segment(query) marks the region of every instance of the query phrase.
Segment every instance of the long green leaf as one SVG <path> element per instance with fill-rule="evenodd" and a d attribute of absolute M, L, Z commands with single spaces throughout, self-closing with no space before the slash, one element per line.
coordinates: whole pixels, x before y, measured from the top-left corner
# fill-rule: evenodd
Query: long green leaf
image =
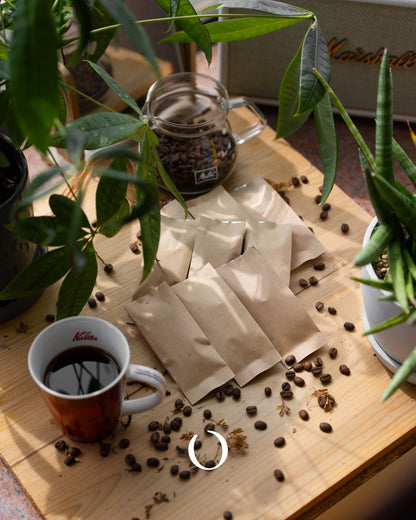
<path fill-rule="evenodd" d="M 311 12 L 288 4 L 283 2 L 272 0 L 224 0 L 221 4 L 223 8 L 240 9 L 250 9 L 282 16 L 306 16 L 310 17 L 313 16 Z"/>
<path fill-rule="evenodd" d="M 120 207 L 125 201 L 127 189 L 127 183 L 125 183 L 110 177 L 102 176 L 98 184 L 95 197 L 96 201 L 96 210 L 97 228 L 109 220 L 119 211 Z M 127 170 L 125 161 L 121 158 L 116 158 L 111 162 L 111 167 L 126 173 Z"/>
<path fill-rule="evenodd" d="M 92 28 L 92 12 L 90 0 L 71 0 L 71 4 L 76 18 L 79 31 L 79 38 L 77 47 L 72 54 L 67 66 L 71 66 L 78 62 L 81 57 L 83 52 L 89 41 L 90 36 L 90 32 Z"/>
<path fill-rule="evenodd" d="M 334 122 L 333 114 L 330 101 L 328 94 L 325 94 L 321 101 L 314 107 L 314 121 L 317 134 L 320 155 L 323 167 L 324 179 L 321 200 L 321 204 L 326 201 L 332 189 L 335 182 L 338 158 L 338 142 Z"/>
<path fill-rule="evenodd" d="M 116 20 L 106 10 L 101 8 L 100 1 L 96 0 L 92 13 L 92 19 L 91 21 L 92 25 L 90 35 L 89 44 L 87 49 L 87 55 L 88 59 L 94 62 L 97 62 L 107 48 L 116 33 L 117 29 L 114 25 Z M 110 27 L 103 31 L 94 32 L 94 31 L 106 27 Z"/>
<path fill-rule="evenodd" d="M 381 401 L 385 401 L 392 396 L 395 391 L 405 382 L 416 368 L 416 345 L 415 347 L 393 376 L 388 386 L 381 397 Z"/>
<path fill-rule="evenodd" d="M 240 18 L 228 20 L 224 20 L 207 23 L 206 26 L 212 43 L 225 42 L 240 41 L 260 36 L 274 32 L 280 29 L 294 25 L 302 21 L 302 19 L 291 18 L 283 19 L 272 17 L 265 17 Z M 176 42 L 187 43 L 193 41 L 191 37 L 184 32 L 180 31 L 163 38 L 162 43 L 172 43 Z"/>
<path fill-rule="evenodd" d="M 7 300 L 25 296 L 42 291 L 60 279 L 71 268 L 72 262 L 70 251 L 66 246 L 61 248 L 52 250 L 34 260 L 31 264 L 18 274 L 16 278 L 7 285 L 0 293 L 0 300 Z"/>
<path fill-rule="evenodd" d="M 212 59 L 212 48 L 209 34 L 207 29 L 203 23 L 196 16 L 195 18 L 183 19 L 184 20 L 177 19 L 175 22 L 178 27 L 191 37 L 191 39 L 195 42 L 205 55 L 208 63 L 210 63 Z M 197 14 L 192 4 L 188 0 L 182 0 L 176 8 L 176 17 L 185 16 L 192 16 Z M 171 14 L 171 4 L 170 0 L 155 0 L 159 5 L 167 14 Z"/>
<path fill-rule="evenodd" d="M 14 27 L 11 44 L 10 61 L 10 85 L 13 95 L 13 108 L 21 126 L 31 142 L 45 153 L 49 143 L 49 136 L 54 120 L 57 116 L 58 84 L 57 41 L 55 22 L 52 12 L 52 0 L 19 0 L 18 8 L 15 12 Z"/>
<path fill-rule="evenodd" d="M 392 143 L 393 153 L 399 163 L 407 175 L 409 179 L 412 183 L 415 188 L 416 186 L 416 166 L 397 141 L 393 139 Z"/>
<path fill-rule="evenodd" d="M 74 214 L 76 210 L 78 203 L 65 196 L 57 194 L 52 194 L 49 199 L 49 205 L 51 209 L 57 218 L 60 223 L 67 226 Z M 88 218 L 83 210 L 81 208 L 80 213 L 80 227 L 89 228 L 89 222 Z"/>
<path fill-rule="evenodd" d="M 406 322 L 409 318 L 409 314 L 403 312 L 381 323 L 376 325 L 370 329 L 364 332 L 363 336 L 366 336 L 378 333 L 398 325 Z"/>
<path fill-rule="evenodd" d="M 354 258 L 353 263 L 358 266 L 362 266 L 372 262 L 384 251 L 388 244 L 394 236 L 394 232 L 392 228 L 385 224 L 377 226 L 371 236 L 367 244 Z"/>
<path fill-rule="evenodd" d="M 86 261 L 84 268 L 79 271 L 72 269 L 68 274 L 63 281 L 58 295 L 57 308 L 57 320 L 71 316 L 79 314 L 86 303 L 92 292 L 96 281 L 98 269 L 96 257 L 92 242 L 89 242 L 83 251 Z"/>
<path fill-rule="evenodd" d="M 122 141 L 129 138 L 148 124 L 126 114 L 108 112 L 104 112 L 88 115 L 76 120 L 68 124 L 65 129 L 59 131 L 54 134 L 51 139 L 51 145 L 58 147 L 65 147 L 67 136 L 67 130 L 78 129 L 85 133 L 85 138 L 84 147 L 88 150 L 95 149 L 111 145 Z"/>
<path fill-rule="evenodd" d="M 302 114 L 309 111 L 321 100 L 325 93 L 324 88 L 314 73 L 314 69 L 317 70 L 324 79 L 329 82 L 331 69 L 328 48 L 317 21 L 308 29 L 302 47 L 299 94 L 299 104 L 298 113 Z"/>
<path fill-rule="evenodd" d="M 115 236 L 121 229 L 125 223 L 129 222 L 130 208 L 130 203 L 125 198 L 118 209 L 111 218 L 101 224 L 97 231 L 108 238 Z"/>
<path fill-rule="evenodd" d="M 303 125 L 308 118 L 310 113 L 298 115 L 299 97 L 299 87 L 301 60 L 302 45 L 301 45 L 285 72 L 280 88 L 279 95 L 279 108 L 276 134 L 276 138 L 286 137 L 294 132 Z"/>
<path fill-rule="evenodd" d="M 387 291 L 391 291 L 393 290 L 393 286 L 391 282 L 386 280 L 387 279 L 381 280 L 375 280 L 359 277 L 351 276 L 351 279 L 360 283 L 363 284 L 376 288 Z"/>
<path fill-rule="evenodd" d="M 405 313 L 408 313 L 409 309 L 406 288 L 406 278 L 404 268 L 404 264 L 401 249 L 401 244 L 399 239 L 391 241 L 387 247 L 388 260 L 389 264 L 389 272 L 391 276 L 395 296 L 397 301 Z"/>
<path fill-rule="evenodd" d="M 7 227 L 12 231 L 12 232 L 29 241 L 40 245 L 49 246 L 61 246 L 67 244 L 68 231 L 67 227 L 55 217 L 49 216 L 37 216 L 19 219 Z M 82 229 L 80 229 L 76 239 L 82 238 L 85 234 Z"/>

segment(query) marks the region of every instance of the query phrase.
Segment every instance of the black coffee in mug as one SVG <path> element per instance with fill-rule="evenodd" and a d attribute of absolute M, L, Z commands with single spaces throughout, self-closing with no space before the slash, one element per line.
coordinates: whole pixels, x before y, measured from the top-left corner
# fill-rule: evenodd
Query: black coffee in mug
<path fill-rule="evenodd" d="M 113 382 L 118 376 L 120 372 L 120 368 L 117 362 L 111 355 L 100 348 L 92 346 L 79 346 L 67 349 L 61 352 L 50 361 L 45 371 L 44 379 L 44 383 L 47 387 L 56 392 L 67 395 L 87 395 L 104 388 Z"/>

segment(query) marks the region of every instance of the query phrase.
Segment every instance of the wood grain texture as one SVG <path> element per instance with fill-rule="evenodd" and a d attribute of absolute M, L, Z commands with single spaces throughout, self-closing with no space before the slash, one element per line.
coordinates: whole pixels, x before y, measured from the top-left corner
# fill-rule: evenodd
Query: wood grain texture
<path fill-rule="evenodd" d="M 237 520 L 267 520 L 312 518 L 363 481 L 364 477 L 416 443 L 414 418 L 416 389 L 407 384 L 383 405 L 380 397 L 391 376 L 373 354 L 368 340 L 362 337 L 362 306 L 361 287 L 349 278 L 360 273 L 351 264 L 351 260 L 360 247 L 365 228 L 372 218 L 335 186 L 329 201 L 332 207 L 326 222 L 319 219 L 320 210 L 314 200 L 322 183 L 322 174 L 283 140 L 275 141 L 273 131 L 267 130 L 240 147 L 236 170 L 225 186 L 230 190 L 259 174 L 278 183 L 287 183 L 293 176 L 306 175 L 309 182 L 296 188 L 288 184 L 284 188 L 293 208 L 314 231 L 328 251 L 321 257 L 328 267 L 323 271 L 314 271 L 311 260 L 292 273 L 291 287 L 328 340 L 328 346 L 338 347 L 337 359 L 329 359 L 326 346 L 317 353 L 324 360 L 324 370 L 334 376 L 327 389 L 336 399 L 336 405 L 328 414 L 318 406 L 314 391 L 324 388 L 311 373 L 301 373 L 306 383 L 303 388 L 294 387 L 294 399 L 286 402 L 290 414 L 279 415 L 280 387 L 285 378 L 283 366 L 278 365 L 243 388 L 239 402 L 229 397 L 221 403 L 211 396 L 194 406 L 191 417 L 184 417 L 180 432 L 173 432 L 170 450 L 158 453 L 151 446 L 147 426 L 150 421 L 174 417 L 174 400 L 182 395 L 168 376 L 170 394 L 157 409 L 133 417 L 131 424 L 124 432 L 121 426 L 114 436 L 114 449 L 108 458 L 101 458 L 97 444 L 82 446 L 81 462 L 69 468 L 63 464 L 64 456 L 54 448 L 55 441 L 61 437 L 30 378 L 26 363 L 27 351 L 35 335 L 46 326 L 45 314 L 54 313 L 57 287 L 48 288 L 35 306 L 19 318 L 1 326 L 1 340 L 9 347 L 0 349 L 0 453 L 46 519 L 96 520 L 141 518 L 162 519 L 175 518 L 209 520 L 218 519 L 229 509 Z M 86 308 L 82 313 L 106 318 L 120 328 L 130 342 L 133 362 L 164 369 L 129 320 L 123 306 L 131 298 L 138 274 L 140 257 L 131 253 L 128 244 L 135 239 L 137 228 L 133 222 L 113 240 L 103 239 L 98 244 L 99 254 L 116 268 L 110 276 L 100 272 L 96 288 L 107 296 L 95 309 Z M 235 428 L 243 428 L 249 446 L 244 454 L 230 452 L 224 465 L 213 471 L 197 470 L 187 482 L 171 476 L 168 468 L 176 462 L 183 469 L 189 469 L 189 461 L 177 454 L 176 445 L 186 449 L 189 441 L 181 435 L 197 433 L 203 445 L 197 454 L 201 460 L 215 457 L 218 451 L 216 439 L 204 433 L 203 411 L 206 407 L 212 410 L 214 422 L 224 419 L 229 429 L 215 428 L 225 437 Z M 126 453 L 134 453 L 144 469 L 141 473 L 128 473 L 124 460 Z M 318 276 L 319 284 L 303 290 L 297 279 Z M 244 124 L 251 116 L 244 111 L 233 115 L 233 125 Z M 146 458 L 157 455 L 162 463 L 158 469 L 146 467 Z M 328 435 L 319 430 L 320 421 L 329 421 L 334 431 Z M 128 437 L 132 443 L 127 450 L 118 449 L 118 439 Z M 244 410 L 249 404 L 258 406 L 257 417 L 249 417 Z M 341 375 L 338 368 L 342 362 L 352 369 L 349 377 Z M 272 441 L 279 436 L 287 438 L 284 448 L 276 448 Z M 267 430 L 257 431 L 253 422 L 260 419 L 267 422 Z M 309 411 L 310 419 L 305 422 L 297 414 L 301 407 Z M 285 482 L 278 482 L 273 475 L 274 469 L 282 469 Z M 348 332 L 342 327 L 346 320 L 356 324 L 355 332 Z M 156 493 L 165 493 L 169 502 L 155 503 Z M 341 222 L 349 223 L 350 232 L 344 236 L 340 231 Z M 27 333 L 16 333 L 20 321 L 28 325 Z M 326 307 L 319 313 L 314 306 L 319 299 Z M 265 398 L 264 386 L 271 386 L 272 396 Z M 337 315 L 327 313 L 328 305 L 337 308 Z"/>

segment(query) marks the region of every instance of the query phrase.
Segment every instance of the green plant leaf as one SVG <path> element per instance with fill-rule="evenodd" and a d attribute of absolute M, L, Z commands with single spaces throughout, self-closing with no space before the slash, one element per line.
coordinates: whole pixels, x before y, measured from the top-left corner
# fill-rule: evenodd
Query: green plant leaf
<path fill-rule="evenodd" d="M 96 210 L 97 228 L 99 228 L 106 222 L 112 219 L 126 199 L 127 185 L 127 181 L 126 183 L 110 177 L 102 176 L 98 184 L 95 197 L 96 201 Z M 125 173 L 127 172 L 126 162 L 121 158 L 115 158 L 112 162 L 110 166 Z"/>
<path fill-rule="evenodd" d="M 33 261 L 10 282 L 0 293 L 0 300 L 7 300 L 25 296 L 36 293 L 45 289 L 60 279 L 71 268 L 72 260 L 70 252 L 66 246 L 61 248 L 52 250 L 40 256 Z"/>
<path fill-rule="evenodd" d="M 90 0 L 71 0 L 71 5 L 74 11 L 77 23 L 79 36 L 77 48 L 73 52 L 67 66 L 71 66 L 79 61 L 85 48 L 88 44 L 92 27 L 92 8 Z"/>
<path fill-rule="evenodd" d="M 57 115 L 58 85 L 57 40 L 55 22 L 52 12 L 52 0 L 19 0 L 19 4 L 14 17 L 14 28 L 11 42 L 10 59 L 10 87 L 13 94 L 13 109 L 21 126 L 31 142 L 45 154 L 49 143 L 49 135 L 54 121 Z"/>
<path fill-rule="evenodd" d="M 279 96 L 279 108 L 276 134 L 276 138 L 280 138 L 285 137 L 291 134 L 301 127 L 308 118 L 311 112 L 298 115 L 299 97 L 299 87 L 302 45 L 298 49 L 295 56 L 289 65 L 286 70 L 280 87 Z"/>
<path fill-rule="evenodd" d="M 36 217 L 20 218 L 8 226 L 11 231 L 28 241 L 37 244 L 47 246 L 61 246 L 67 244 L 68 231 L 67 226 L 62 224 L 56 217 L 48 216 L 34 216 Z M 80 229 L 76 239 L 82 238 L 85 234 L 82 229 Z"/>
<path fill-rule="evenodd" d="M 221 7 L 235 9 L 250 9 L 282 16 L 313 16 L 311 12 L 285 3 L 273 0 L 225 0 L 221 3 Z"/>
<path fill-rule="evenodd" d="M 104 112 L 85 116 L 70 123 L 62 130 L 57 131 L 51 138 L 51 145 L 58 147 L 65 147 L 66 143 L 68 130 L 79 129 L 85 133 L 85 137 L 84 148 L 88 150 L 100 148 L 117 143 L 129 138 L 148 124 L 126 114 L 110 112 Z"/>
<path fill-rule="evenodd" d="M 321 205 L 326 201 L 333 187 L 335 181 L 337 168 L 338 156 L 338 143 L 331 104 L 328 93 L 319 101 L 314 108 L 314 120 L 317 136 L 321 160 L 323 167 L 324 179 L 321 200 Z"/>
<path fill-rule="evenodd" d="M 317 21 L 317 19 L 311 26 L 307 32 L 303 42 L 302 49 L 300 74 L 299 97 L 299 102 L 298 113 L 301 114 L 308 112 L 321 100 L 325 93 L 325 89 L 321 84 L 314 72 L 316 69 L 324 79 L 329 83 L 331 68 L 328 48 Z"/>
<path fill-rule="evenodd" d="M 212 22 L 205 25 L 209 33 L 211 42 L 213 43 L 224 42 L 239 41 L 256 37 L 271 33 L 280 29 L 294 25 L 302 21 L 303 19 L 290 18 L 284 19 L 273 17 L 265 17 L 242 18 Z M 188 43 L 193 41 L 185 32 L 181 31 L 172 34 L 163 39 L 161 43 L 172 43 L 177 42 Z"/>
<path fill-rule="evenodd" d="M 116 213 L 113 214 L 113 217 L 105 222 L 99 227 L 98 232 L 107 237 L 110 238 L 116 235 L 127 221 L 130 213 L 130 205 L 126 199 L 124 199 Z"/>
<path fill-rule="evenodd" d="M 393 291 L 393 286 L 391 282 L 386 280 L 387 279 L 381 280 L 375 280 L 359 277 L 351 276 L 351 279 L 360 283 L 363 284 L 376 288 L 387 291 Z"/>
<path fill-rule="evenodd" d="M 49 199 L 49 205 L 52 211 L 62 225 L 67 226 L 73 217 L 79 205 L 78 203 L 65 196 L 57 194 L 52 194 Z M 81 207 L 80 210 L 80 227 L 89 229 L 90 226 L 88 218 Z"/>
<path fill-rule="evenodd" d="M 404 384 L 409 377 L 416 368 L 416 345 L 415 347 L 393 376 L 389 384 L 381 397 L 381 401 L 383 402 L 393 395 L 394 392 L 403 384 Z"/>
<path fill-rule="evenodd" d="M 415 188 L 416 186 L 416 166 L 397 141 L 393 139 L 392 144 L 393 153 L 399 163 L 407 175 L 409 179 L 412 183 Z"/>
<path fill-rule="evenodd" d="M 101 8 L 99 0 L 96 0 L 92 13 L 92 17 L 91 21 L 92 25 L 89 42 L 86 51 L 88 59 L 94 62 L 98 61 L 105 51 L 113 38 L 117 30 L 114 18 L 106 10 Z M 106 27 L 106 30 L 98 30 Z"/>
<path fill-rule="evenodd" d="M 406 289 L 406 278 L 404 268 L 404 263 L 401 248 L 401 244 L 399 239 L 395 239 L 388 244 L 387 249 L 389 268 L 389 272 L 392 280 L 394 292 L 397 301 L 402 308 L 404 312 L 408 314 L 409 308 Z"/>
<path fill-rule="evenodd" d="M 381 323 L 376 325 L 362 334 L 365 336 L 375 334 L 393 327 L 406 322 L 409 318 L 409 314 L 403 312 Z"/>
<path fill-rule="evenodd" d="M 182 30 L 190 36 L 193 41 L 195 42 L 205 55 L 208 63 L 210 63 L 212 59 L 212 48 L 209 34 L 207 29 L 200 19 L 195 16 L 195 18 L 181 19 L 176 19 L 175 24 Z M 192 16 L 197 14 L 192 4 L 187 0 L 182 0 L 179 4 L 176 10 L 176 17 L 185 16 Z M 170 0 L 156 0 L 160 7 L 168 14 L 171 12 L 171 4 Z"/>
<path fill-rule="evenodd" d="M 87 60 L 90 65 L 95 71 L 118 96 L 131 108 L 140 115 L 143 115 L 141 110 L 136 101 L 115 81 L 111 75 L 107 73 L 103 67 L 92 62 Z"/>
<path fill-rule="evenodd" d="M 362 266 L 372 262 L 382 253 L 394 236 L 394 232 L 392 228 L 385 224 L 377 226 L 371 235 L 367 245 L 353 258 L 353 263 L 358 266 Z"/>
<path fill-rule="evenodd" d="M 121 0 L 100 0 L 101 4 L 108 13 L 119 23 L 120 23 L 126 35 L 139 52 L 145 57 L 152 66 L 157 75 L 160 76 L 159 65 L 149 38 L 147 34 L 141 25 L 137 24 L 132 14 Z"/>
<path fill-rule="evenodd" d="M 93 291 L 97 276 L 98 269 L 95 251 L 91 242 L 89 242 L 83 252 L 86 260 L 85 265 L 82 270 L 71 269 L 63 281 L 59 292 L 57 304 L 57 320 L 71 316 L 79 314 Z"/>
<path fill-rule="evenodd" d="M 9 62 L 4 59 L 1 59 L 0 57 L 0 79 L 7 80 L 11 79 L 10 78 L 9 66 Z"/>

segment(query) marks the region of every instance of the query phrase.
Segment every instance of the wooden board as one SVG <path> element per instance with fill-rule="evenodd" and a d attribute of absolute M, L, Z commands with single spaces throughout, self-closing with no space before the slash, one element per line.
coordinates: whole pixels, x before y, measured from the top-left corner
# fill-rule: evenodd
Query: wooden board
<path fill-rule="evenodd" d="M 182 395 L 168 376 L 170 394 L 157 409 L 134 417 L 125 432 L 121 427 L 115 434 L 113 451 L 107 459 L 100 456 L 98 444 L 82 446 L 81 462 L 72 467 L 64 466 L 63 455 L 54 448 L 55 441 L 61 438 L 29 376 L 26 363 L 27 351 L 35 335 L 46 326 L 45 314 L 54 313 L 57 287 L 47 290 L 35 306 L 19 318 L 1 326 L 1 341 L 9 348 L 0 348 L 0 454 L 46 519 L 96 520 L 141 518 L 164 519 L 172 518 L 210 520 L 222 518 L 224 510 L 230 510 L 236 520 L 312 518 L 363 480 L 370 470 L 380 469 L 386 461 L 415 444 L 414 404 L 416 389 L 407 384 L 383 405 L 380 397 L 391 376 L 373 354 L 368 340 L 361 337 L 362 288 L 349 277 L 359 272 L 351 266 L 351 260 L 360 247 L 365 228 L 371 217 L 336 187 L 329 199 L 332 207 L 327 221 L 319 220 L 320 210 L 314 200 L 322 183 L 322 174 L 283 140 L 275 141 L 273 131 L 268 129 L 240 147 L 237 168 L 225 187 L 231 189 L 260 174 L 279 183 L 289 181 L 292 176 L 306 175 L 310 183 L 285 189 L 291 205 L 313 229 L 327 249 L 322 258 L 329 268 L 321 272 L 314 271 L 310 261 L 292 274 L 291 286 L 311 316 L 326 335 L 330 346 L 338 347 L 338 357 L 330 360 L 326 347 L 316 354 L 323 358 L 325 370 L 334 376 L 327 390 L 335 397 L 337 405 L 327 414 L 318 406 L 314 391 L 323 387 L 311 373 L 301 373 L 307 384 L 302 388 L 294 388 L 295 399 L 286 402 L 290 414 L 279 415 L 281 383 L 287 379 L 280 364 L 244 387 L 239 402 L 228 397 L 222 403 L 210 396 L 194 406 L 191 417 L 184 417 L 181 432 L 173 433 L 170 449 L 165 452 L 156 452 L 150 443 L 147 425 L 152 420 L 163 421 L 174 416 L 174 401 Z M 133 362 L 163 368 L 129 321 L 122 304 L 130 300 L 138 274 L 139 259 L 127 246 L 135 239 L 136 225 L 131 223 L 113 240 L 103 239 L 98 246 L 98 253 L 115 267 L 111 277 L 100 272 L 96 289 L 105 292 L 106 300 L 95 309 L 86 308 L 84 313 L 108 319 L 122 330 L 130 342 Z M 203 444 L 198 456 L 202 459 L 214 458 L 218 452 L 217 440 L 204 433 L 203 411 L 211 408 L 214 421 L 224 420 L 229 428 L 215 427 L 225 437 L 236 428 L 242 428 L 249 447 L 243 454 L 230 452 L 225 463 L 213 471 L 197 470 L 187 482 L 170 475 L 169 467 L 176 462 L 183 469 L 189 469 L 189 460 L 178 455 L 176 446 L 187 449 L 188 441 L 182 434 L 197 433 Z M 124 460 L 126 453 L 134 453 L 144 470 L 140 473 L 127 472 Z M 318 286 L 301 289 L 297 279 L 312 276 L 320 278 Z M 233 116 L 233 125 L 244 124 L 249 114 L 244 111 Z M 150 456 L 160 457 L 159 469 L 148 468 L 145 461 Z M 329 421 L 334 431 L 328 435 L 319 430 L 320 421 Z M 342 362 L 351 368 L 351 377 L 342 376 L 337 369 Z M 131 444 L 127 450 L 118 449 L 118 439 L 129 437 Z M 247 405 L 258 405 L 256 418 L 247 416 L 245 409 Z M 260 418 L 269 425 L 265 431 L 256 430 L 253 423 Z M 306 423 L 297 416 L 301 407 L 309 411 L 310 419 Z M 272 442 L 279 436 L 286 437 L 286 446 L 277 449 Z M 273 475 L 274 469 L 282 469 L 285 482 L 278 482 Z M 342 327 L 346 320 L 356 324 L 355 332 L 348 332 Z M 349 235 L 342 235 L 339 227 L 344 221 L 350 225 Z M 313 305 L 319 300 L 325 303 L 325 310 L 318 313 Z M 273 396 L 265 398 L 264 386 L 271 386 Z M 330 315 L 326 309 L 330 305 L 337 309 L 337 315 Z M 27 332 L 16 332 L 21 322 L 27 326 Z"/>

